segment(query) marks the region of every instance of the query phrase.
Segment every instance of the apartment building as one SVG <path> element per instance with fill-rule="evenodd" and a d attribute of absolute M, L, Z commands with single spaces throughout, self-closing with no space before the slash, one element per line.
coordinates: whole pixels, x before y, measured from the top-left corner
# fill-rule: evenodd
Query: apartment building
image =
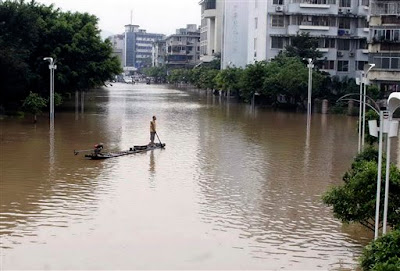
<path fill-rule="evenodd" d="M 369 0 L 269 0 L 266 5 L 264 1 L 258 1 L 254 1 L 263 7 L 257 8 L 257 4 L 254 4 L 252 16 L 250 22 L 253 21 L 250 42 L 249 48 L 254 48 L 253 52 L 249 53 L 253 60 L 271 59 L 277 55 L 287 45 L 291 43 L 291 38 L 302 32 L 308 32 L 313 37 L 318 38 L 319 49 L 323 54 L 324 61 L 320 68 L 332 75 L 353 77 L 357 77 L 368 61 L 367 39 L 369 35 L 369 28 L 367 20 L 369 12 Z M 266 26 L 259 23 L 266 17 Z M 256 30 L 261 27 L 261 31 Z M 262 52 L 265 47 L 266 52 Z"/>
<path fill-rule="evenodd" d="M 386 96 L 395 91 L 400 91 L 400 1 L 389 1 L 371 0 L 370 11 L 370 19 L 369 23 L 370 27 L 369 44 L 369 63 L 375 64 L 374 68 L 368 73 L 368 79 L 380 86 L 381 91 L 384 91 Z"/>
<path fill-rule="evenodd" d="M 203 62 L 209 62 L 213 60 L 215 55 L 220 55 L 222 49 L 223 27 L 224 5 L 224 0 L 202 0 L 198 3 L 201 5 L 201 15 L 200 38 L 200 60 Z"/>
<path fill-rule="evenodd" d="M 155 67 L 159 67 L 165 65 L 166 55 L 166 41 L 164 40 L 158 40 L 153 43 L 152 52 L 152 66 Z"/>
<path fill-rule="evenodd" d="M 194 66 L 200 62 L 200 31 L 196 24 L 189 24 L 184 28 L 176 29 L 176 33 L 165 38 L 165 65 L 170 68 L 190 67 Z M 152 50 L 156 50 L 155 48 Z"/>
<path fill-rule="evenodd" d="M 125 51 L 124 58 L 125 67 L 136 69 L 148 66 L 151 66 L 152 60 L 152 45 L 154 41 L 162 40 L 165 36 L 162 34 L 151 33 L 147 33 L 145 29 L 139 29 L 139 25 L 134 25 L 130 24 L 125 26 L 124 41 L 125 39 Z"/>

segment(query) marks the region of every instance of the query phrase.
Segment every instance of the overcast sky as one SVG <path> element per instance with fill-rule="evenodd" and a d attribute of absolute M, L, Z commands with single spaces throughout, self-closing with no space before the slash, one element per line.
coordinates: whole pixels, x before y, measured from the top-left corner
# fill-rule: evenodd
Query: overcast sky
<path fill-rule="evenodd" d="M 36 0 L 36 2 L 48 5 L 53 3 L 57 7 L 62 9 L 62 11 L 70 11 L 87 12 L 96 16 L 100 19 L 99 24 L 100 29 L 115 34 L 119 34 L 124 32 L 124 25 L 129 24 L 131 20 L 131 9 L 133 16 L 132 23 L 139 25 L 141 29 L 145 29 L 152 33 L 171 34 L 175 33 L 175 29 L 184 27 L 188 24 L 195 24 L 199 25 L 201 18 L 199 0 Z"/>

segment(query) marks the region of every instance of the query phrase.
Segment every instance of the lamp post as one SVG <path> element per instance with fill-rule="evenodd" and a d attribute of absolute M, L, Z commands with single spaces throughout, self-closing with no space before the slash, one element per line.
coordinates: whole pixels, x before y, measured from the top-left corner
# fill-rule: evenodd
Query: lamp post
<path fill-rule="evenodd" d="M 308 96 L 307 111 L 307 115 L 310 116 L 311 114 L 311 101 L 312 83 L 312 68 L 314 68 L 313 61 L 310 57 L 309 59 L 307 59 L 309 64 L 307 66 L 309 69 L 308 87 Z"/>
<path fill-rule="evenodd" d="M 365 117 L 366 95 L 366 87 L 368 84 L 367 76 L 369 72 L 375 65 L 376 64 L 371 63 L 366 65 L 370 66 L 365 73 L 365 75 L 366 76 L 362 77 L 362 83 L 364 83 L 363 100 L 363 118 L 362 123 L 363 121 L 362 127 L 362 141 L 361 145 L 362 149 L 364 149 L 365 137 Z M 360 84 L 361 86 L 361 83 Z"/>
<path fill-rule="evenodd" d="M 386 165 L 385 188 L 384 210 L 383 217 L 383 228 L 382 233 L 386 235 L 387 227 L 387 215 L 388 209 L 389 187 L 390 164 L 390 153 L 391 141 L 391 137 L 396 137 L 398 132 L 398 128 L 399 122 L 392 120 L 393 114 L 400 106 L 400 93 L 396 92 L 390 94 L 388 100 L 388 110 L 389 112 L 388 121 L 390 125 L 388 130 L 387 141 Z"/>
<path fill-rule="evenodd" d="M 55 65 L 56 61 L 51 57 L 46 57 L 42 60 L 49 61 L 50 79 L 50 120 L 52 124 L 54 121 L 54 70 L 58 67 Z"/>
<path fill-rule="evenodd" d="M 360 88 L 359 105 L 359 120 L 358 139 L 358 153 L 361 153 L 361 145 L 362 131 L 361 133 L 362 127 L 362 118 L 363 106 L 362 108 L 363 100 L 362 101 L 363 93 L 363 85 L 362 87 L 363 82 L 364 72 L 361 72 L 360 74 L 360 78 L 359 82 Z"/>

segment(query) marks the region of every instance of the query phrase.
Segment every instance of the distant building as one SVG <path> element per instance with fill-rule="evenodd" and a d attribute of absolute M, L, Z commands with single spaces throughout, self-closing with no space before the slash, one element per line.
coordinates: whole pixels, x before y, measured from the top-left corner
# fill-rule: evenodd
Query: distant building
<path fill-rule="evenodd" d="M 181 28 L 176 30 L 176 34 L 171 35 L 165 38 L 165 63 L 169 68 L 188 67 L 192 67 L 200 62 L 200 32 L 195 24 L 188 24 L 186 28 Z"/>
<path fill-rule="evenodd" d="M 147 33 L 146 30 L 140 29 L 138 25 L 132 25 L 130 24 L 125 26 L 125 35 L 124 39 L 125 41 L 125 45 L 124 64 L 127 69 L 133 69 L 133 70 L 148 66 L 151 66 L 152 60 L 152 46 L 153 42 L 164 39 L 164 34 Z"/>
<path fill-rule="evenodd" d="M 200 60 L 203 62 L 209 62 L 213 60 L 215 55 L 220 55 L 222 50 L 223 28 L 224 4 L 224 0 L 202 0 L 198 3 L 201 5 L 201 15 L 200 38 Z"/>
<path fill-rule="evenodd" d="M 117 56 L 120 59 L 121 63 L 121 67 L 123 67 L 125 66 L 124 47 L 125 42 L 124 41 L 124 35 L 122 34 L 117 34 L 119 35 L 114 35 L 109 37 L 108 39 L 109 39 L 112 45 L 113 49 L 113 55 Z"/>
<path fill-rule="evenodd" d="M 368 75 L 368 79 L 379 85 L 381 90 L 385 92 L 387 97 L 391 92 L 400 91 L 400 1 L 389 1 L 371 0 L 369 25 L 370 29 L 369 42 L 369 63 L 374 63 L 375 67 L 371 69 Z"/>
<path fill-rule="evenodd" d="M 157 67 L 165 65 L 166 55 L 166 41 L 164 40 L 158 40 L 160 41 L 156 41 L 153 43 L 152 52 L 152 65 L 153 67 Z"/>

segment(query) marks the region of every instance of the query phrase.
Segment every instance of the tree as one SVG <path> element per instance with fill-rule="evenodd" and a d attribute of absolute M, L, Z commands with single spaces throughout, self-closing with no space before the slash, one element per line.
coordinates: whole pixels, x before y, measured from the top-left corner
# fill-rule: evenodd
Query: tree
<path fill-rule="evenodd" d="M 37 121 L 37 114 L 39 114 L 42 112 L 42 108 L 46 107 L 47 103 L 46 99 L 45 99 L 41 97 L 36 93 L 30 92 L 31 93 L 27 96 L 23 102 L 23 108 L 26 112 L 31 113 L 34 117 L 34 123 L 38 122 Z"/>
<path fill-rule="evenodd" d="M 117 74 L 121 72 L 119 60 L 112 53 L 112 47 L 110 41 L 101 41 L 100 32 L 97 26 L 98 20 L 95 16 L 84 13 L 61 12 L 59 9 L 55 9 L 53 5 L 47 6 L 31 1 L 27 3 L 20 1 L 6 1 L 0 5 L 0 82 L 2 82 L 0 97 L 4 107 L 17 108 L 21 100 L 29 94 L 27 90 L 34 89 L 43 96 L 48 92 L 49 69 L 47 63 L 43 61 L 43 57 L 49 56 L 56 59 L 58 68 L 55 74 L 55 82 L 58 92 L 62 93 L 77 90 L 84 90 L 100 86 Z"/>
<path fill-rule="evenodd" d="M 318 39 L 310 36 L 310 33 L 306 32 L 300 32 L 302 33 L 297 33 L 297 35 L 291 39 L 291 44 L 285 47 L 284 54 L 289 57 L 298 57 L 301 59 L 306 58 L 304 59 L 310 58 L 314 61 L 322 57 L 323 55 L 318 49 Z"/>
<path fill-rule="evenodd" d="M 252 96 L 256 93 L 262 93 L 263 86 L 265 79 L 267 62 L 263 61 L 257 61 L 253 64 L 248 64 L 244 70 L 242 76 L 241 84 L 242 96 L 247 100 L 251 99 Z"/>
<path fill-rule="evenodd" d="M 388 271 L 396 271 L 400 270 L 400 230 L 398 229 L 383 236 L 372 242 L 364 248 L 363 253 L 360 260 L 363 270 Z"/>
<path fill-rule="evenodd" d="M 243 71 L 243 69 L 234 67 L 229 67 L 225 69 L 220 71 L 217 75 L 215 79 L 216 83 L 216 87 L 222 90 L 223 91 L 239 91 L 240 87 L 240 83 Z"/>
<path fill-rule="evenodd" d="M 350 170 L 346 172 L 343 178 L 344 184 L 340 186 L 334 187 L 329 190 L 324 194 L 323 199 L 324 203 L 333 207 L 334 215 L 344 223 L 353 223 L 357 222 L 372 230 L 374 229 L 376 197 L 377 163 L 377 154 L 376 150 L 368 149 L 357 156 Z M 389 226 L 394 227 L 400 227 L 400 171 L 396 166 L 391 165 L 390 170 L 389 197 L 390 199 L 388 207 L 388 217 L 387 221 Z M 383 180 L 381 194 L 384 195 L 384 189 L 385 185 Z M 385 176 L 385 169 L 382 169 L 382 176 Z M 380 203 L 383 207 L 383 196 Z M 382 207 L 381 212 L 381 218 L 383 212 Z"/>

